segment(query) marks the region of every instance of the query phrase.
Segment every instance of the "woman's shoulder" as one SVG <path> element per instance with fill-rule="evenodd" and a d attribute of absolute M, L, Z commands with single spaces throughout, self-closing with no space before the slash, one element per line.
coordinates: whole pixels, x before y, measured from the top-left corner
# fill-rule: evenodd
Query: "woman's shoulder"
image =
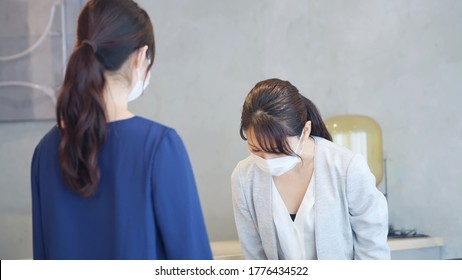
<path fill-rule="evenodd" d="M 341 158 L 348 160 L 354 157 L 355 153 L 343 146 L 335 143 L 333 142 L 320 137 L 313 136 L 314 141 L 315 139 L 316 147 L 316 154 L 321 155 L 332 157 Z"/>
<path fill-rule="evenodd" d="M 324 138 L 314 137 L 316 144 L 315 160 L 323 166 L 328 166 L 331 171 L 334 170 L 344 175 L 348 170 L 352 171 L 365 172 L 369 172 L 369 170 L 366 158 L 362 155 L 354 152 L 341 145 L 335 143 Z"/>
<path fill-rule="evenodd" d="M 255 162 L 250 155 L 247 157 L 239 161 L 236 165 L 231 176 L 232 180 L 236 181 L 247 182 L 254 181 L 256 177 L 257 177 L 262 174 L 261 173 L 260 169 L 256 166 Z"/>
<path fill-rule="evenodd" d="M 60 132 L 58 127 L 59 126 L 55 125 L 50 128 L 48 132 L 41 138 L 35 147 L 32 157 L 33 164 L 43 159 L 47 160 L 50 157 L 54 159 L 56 154 L 57 148 L 59 145 L 60 136 Z"/>
<path fill-rule="evenodd" d="M 139 116 L 135 116 L 128 119 L 121 120 L 112 122 L 108 124 L 109 132 L 112 135 L 116 137 L 123 137 L 124 134 L 131 139 L 135 140 L 144 141 L 148 139 L 155 140 L 160 140 L 167 136 L 175 135 L 176 133 L 175 129 L 155 121 Z"/>
<path fill-rule="evenodd" d="M 41 138 L 37 145 L 37 148 L 45 148 L 49 146 L 56 146 L 56 145 L 59 141 L 60 136 L 59 129 L 57 125 L 54 125 L 54 126 L 50 128 L 48 132 Z"/>
<path fill-rule="evenodd" d="M 150 129 L 163 130 L 167 130 L 171 128 L 167 126 L 158 122 L 139 116 L 133 116 L 133 117 L 126 119 L 116 121 L 108 123 L 109 127 L 128 127 L 132 128 L 145 130 Z"/>
<path fill-rule="evenodd" d="M 249 156 L 239 161 L 236 165 L 233 173 L 239 172 L 240 173 L 245 173 L 254 168 L 255 164 L 251 156 Z"/>
<path fill-rule="evenodd" d="M 334 171 L 344 175 L 350 167 L 353 162 L 362 157 L 363 156 L 350 150 L 343 146 L 330 141 L 323 138 L 317 137 L 313 137 L 316 143 L 315 154 L 315 161 L 318 166 L 324 166 L 329 167 L 330 172 Z"/>

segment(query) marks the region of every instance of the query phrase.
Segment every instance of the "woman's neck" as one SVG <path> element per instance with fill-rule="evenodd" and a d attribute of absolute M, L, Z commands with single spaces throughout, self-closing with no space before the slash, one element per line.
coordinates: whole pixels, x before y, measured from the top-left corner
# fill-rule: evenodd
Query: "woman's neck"
<path fill-rule="evenodd" d="M 313 168 L 314 161 L 315 147 L 315 142 L 313 138 L 312 137 L 308 137 L 305 141 L 304 140 L 302 153 L 300 155 L 301 159 L 302 157 L 302 162 L 299 164 L 293 169 L 294 173 L 299 174 L 306 174 L 306 169 L 312 170 Z"/>
<path fill-rule="evenodd" d="M 308 137 L 307 140 L 304 141 L 303 149 L 301 155 L 300 155 L 303 160 L 311 161 L 314 159 L 315 147 L 315 141 L 312 137 Z"/>
<path fill-rule="evenodd" d="M 107 85 L 104 91 L 104 99 L 106 107 L 107 121 L 110 122 L 129 118 L 135 115 L 128 110 L 128 94 L 130 91 L 130 89 L 122 83 L 116 80 L 107 79 Z"/>

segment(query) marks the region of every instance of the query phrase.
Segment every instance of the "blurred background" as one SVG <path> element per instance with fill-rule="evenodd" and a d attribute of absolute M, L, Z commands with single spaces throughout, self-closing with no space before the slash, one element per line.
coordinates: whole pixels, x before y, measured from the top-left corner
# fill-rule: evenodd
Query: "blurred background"
<path fill-rule="evenodd" d="M 370 116 L 381 126 L 383 137 L 383 155 L 387 160 L 387 190 L 390 222 L 395 228 L 412 229 L 424 234 L 442 237 L 441 259 L 462 258 L 462 183 L 460 178 L 462 145 L 462 1 L 455 0 L 349 1 L 334 0 L 326 1 L 302 0 L 283 1 L 269 0 L 174 0 L 164 1 L 138 0 L 139 4 L 148 11 L 154 25 L 157 50 L 150 85 L 141 98 L 129 105 L 134 113 L 174 127 L 184 140 L 193 165 L 210 239 L 216 241 L 237 239 L 231 203 L 230 176 L 236 163 L 248 155 L 246 144 L 239 136 L 240 112 L 245 96 L 258 81 L 275 77 L 288 80 L 317 105 L 324 118 L 347 114 L 356 114 Z M 46 93 L 59 87 L 66 58 L 73 48 L 78 11 L 86 1 L 74 0 L 0 0 L 0 259 L 32 259 L 30 182 L 29 175 L 31 157 L 36 144 L 55 123 L 53 101 Z M 39 46 L 30 53 L 17 59 L 4 59 L 31 47 L 46 32 L 54 2 L 56 11 L 47 36 Z M 13 80 L 35 84 L 31 86 L 5 84 Z M 384 179 L 378 188 L 385 192 Z"/>

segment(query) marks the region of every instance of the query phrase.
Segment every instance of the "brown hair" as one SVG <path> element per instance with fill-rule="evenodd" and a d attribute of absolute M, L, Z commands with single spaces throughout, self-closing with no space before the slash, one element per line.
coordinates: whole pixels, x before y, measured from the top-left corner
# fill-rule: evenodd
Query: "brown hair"
<path fill-rule="evenodd" d="M 276 79 L 269 79 L 257 83 L 247 96 L 242 109 L 240 133 L 242 139 L 247 140 L 244 130 L 253 129 L 257 142 L 264 152 L 271 153 L 291 155 L 296 155 L 287 142 L 287 137 L 292 136 L 300 136 L 307 120 L 312 122 L 311 135 L 318 136 L 326 139 L 332 141 L 332 138 L 326 127 L 316 106 L 308 99 L 299 93 L 298 89 L 289 82 Z"/>
<path fill-rule="evenodd" d="M 146 45 L 148 46 L 147 57 L 151 59 L 149 69 L 153 62 L 155 45 L 152 25 L 148 14 L 133 1 L 129 0 L 90 0 L 84 7 L 79 15 L 77 33 L 77 41 L 68 63 L 63 84 L 60 90 L 56 111 L 58 125 L 61 135 L 59 150 L 59 158 L 62 175 L 66 184 L 84 197 L 88 197 L 95 193 L 100 179 L 100 173 L 97 160 L 100 149 L 106 138 L 107 132 L 107 120 L 103 90 L 106 84 L 104 71 L 117 71 L 134 51 Z"/>

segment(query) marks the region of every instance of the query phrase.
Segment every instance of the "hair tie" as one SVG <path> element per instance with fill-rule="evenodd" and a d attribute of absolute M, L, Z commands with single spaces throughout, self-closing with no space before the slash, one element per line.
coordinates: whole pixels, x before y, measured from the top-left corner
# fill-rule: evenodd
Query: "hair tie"
<path fill-rule="evenodd" d="M 87 40 L 86 39 L 82 41 L 82 44 L 86 44 L 90 46 L 92 49 L 94 54 L 95 53 L 97 52 L 97 46 L 93 41 Z"/>

